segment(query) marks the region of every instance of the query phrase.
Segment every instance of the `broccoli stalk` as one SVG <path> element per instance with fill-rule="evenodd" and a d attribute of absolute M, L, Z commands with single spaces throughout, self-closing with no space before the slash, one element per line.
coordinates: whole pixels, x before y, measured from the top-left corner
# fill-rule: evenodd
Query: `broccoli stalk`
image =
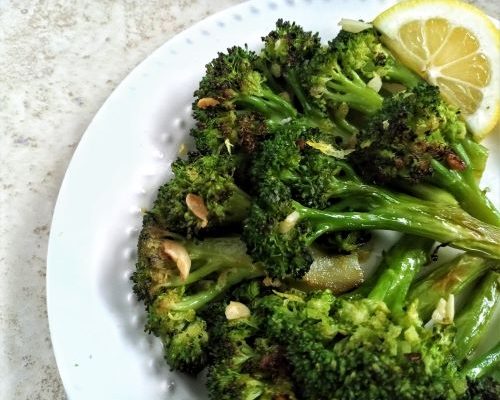
<path fill-rule="evenodd" d="M 497 343 L 494 347 L 479 357 L 478 357 L 467 363 L 463 369 L 463 371 L 469 378 L 474 380 L 482 378 L 489 375 L 499 368 L 500 364 L 500 343 Z M 497 384 L 497 390 L 500 389 Z"/>
<path fill-rule="evenodd" d="M 408 297 L 411 301 L 419 299 L 417 307 L 419 314 L 423 320 L 427 320 L 431 318 L 432 313 L 441 298 L 446 299 L 451 295 L 455 295 L 465 290 L 473 284 L 490 268 L 490 264 L 486 259 L 465 253 L 459 255 L 419 278 L 413 283 Z"/>
<path fill-rule="evenodd" d="M 429 254 L 434 242 L 435 241 L 421 237 L 409 235 L 405 235 L 397 242 L 397 246 L 393 246 L 390 251 L 386 253 L 382 262 L 376 270 L 381 272 L 376 277 L 375 284 L 369 293 L 367 297 L 374 300 L 383 301 L 393 313 L 403 313 L 403 307 L 405 303 L 410 286 L 419 270 L 429 261 Z"/>
<path fill-rule="evenodd" d="M 455 320 L 455 325 L 457 329 L 457 333 L 455 339 L 456 346 L 455 355 L 458 359 L 463 360 L 469 359 L 476 349 L 484 335 L 484 333 L 488 328 L 489 323 L 492 319 L 493 314 L 497 305 L 500 301 L 500 274 L 491 270 L 481 281 L 479 285 L 475 290 L 473 297 L 467 304 Z"/>

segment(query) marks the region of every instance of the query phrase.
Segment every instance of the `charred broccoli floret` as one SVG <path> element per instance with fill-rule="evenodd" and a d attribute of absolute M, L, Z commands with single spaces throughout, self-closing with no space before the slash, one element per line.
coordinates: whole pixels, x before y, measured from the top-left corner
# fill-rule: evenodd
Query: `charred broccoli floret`
<path fill-rule="evenodd" d="M 232 286 L 244 280 L 263 275 L 260 267 L 254 265 L 246 253 L 245 245 L 236 237 L 226 237 L 210 238 L 200 241 L 188 240 L 164 230 L 157 226 L 150 217 L 146 216 L 139 242 L 139 258 L 136 269 L 131 278 L 134 283 L 133 289 L 138 298 L 145 301 L 147 313 L 146 330 L 156 335 L 162 340 L 165 351 L 165 357 L 171 368 L 194 374 L 206 366 L 208 337 L 205 320 L 199 316 L 198 312 Z"/>
<path fill-rule="evenodd" d="M 256 309 L 255 304 L 265 295 L 272 292 L 256 281 L 241 285 L 223 300 L 212 305 L 206 312 L 209 323 L 210 343 L 212 361 L 207 373 L 207 387 L 210 398 L 215 400 L 222 399 L 232 400 L 236 399 L 283 400 L 295 400 L 294 384 L 289 376 L 290 372 L 289 363 L 285 356 L 283 348 L 268 338 L 265 331 L 262 317 Z M 248 307 L 249 314 L 238 318 L 228 319 L 225 314 L 227 309 L 236 305 Z"/>
<path fill-rule="evenodd" d="M 439 187 L 452 194 L 464 209 L 472 215 L 488 223 L 500 226 L 500 214 L 479 187 L 474 172 L 474 159 L 482 158 L 483 148 L 467 136 L 466 127 L 457 109 L 445 103 L 440 96 L 438 87 L 423 83 L 408 91 L 401 92 L 385 100 L 382 109 L 368 121 L 366 128 L 360 131 L 357 151 L 351 154 L 350 160 L 364 177 L 371 182 L 382 184 L 402 182 L 408 184 L 427 182 Z"/>
<path fill-rule="evenodd" d="M 172 168 L 174 175 L 172 179 L 159 188 L 157 197 L 150 212 L 159 225 L 167 230 L 189 236 L 200 234 L 205 231 L 232 225 L 242 221 L 246 216 L 251 203 L 249 196 L 235 184 L 234 177 L 239 161 L 238 157 L 227 155 L 210 155 L 202 156 L 198 154 L 192 153 L 187 160 L 180 159 L 173 163 Z"/>

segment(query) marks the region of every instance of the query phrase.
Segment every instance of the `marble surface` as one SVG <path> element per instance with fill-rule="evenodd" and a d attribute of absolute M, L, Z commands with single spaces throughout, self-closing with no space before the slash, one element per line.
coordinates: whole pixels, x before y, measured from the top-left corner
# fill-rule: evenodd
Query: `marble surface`
<path fill-rule="evenodd" d="M 83 0 L 75 2 L 67 0 L 0 1 L 0 334 L 0 399 L 20 399 L 60 400 L 65 398 L 52 351 L 48 328 L 45 292 L 46 251 L 52 213 L 57 195 L 65 170 L 82 134 L 96 112 L 118 83 L 143 59 L 166 40 L 204 17 L 241 1 L 237 0 L 219 0 L 208 2 L 197 0 Z M 498 18 L 499 8 L 497 1 L 471 1 Z"/>
<path fill-rule="evenodd" d="M 157 0 L 147 1 L 95 0 L 81 1 L 33 0 L 29 1 L 0 1 L 0 270 L 0 399 L 5 400 L 35 399 L 57 400 L 65 398 L 52 351 L 48 327 L 45 294 L 46 250 L 53 208 L 65 170 L 81 136 L 94 115 L 119 82 L 144 58 L 172 36 L 208 15 L 240 2 L 236 0 L 218 0 L 211 2 L 192 0 Z"/>

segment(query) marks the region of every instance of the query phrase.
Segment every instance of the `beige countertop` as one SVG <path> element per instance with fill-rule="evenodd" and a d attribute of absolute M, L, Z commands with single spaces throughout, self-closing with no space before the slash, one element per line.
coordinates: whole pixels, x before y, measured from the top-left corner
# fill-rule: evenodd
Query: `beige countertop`
<path fill-rule="evenodd" d="M 45 284 L 47 244 L 52 214 L 59 187 L 70 159 L 85 129 L 104 101 L 123 78 L 144 58 L 172 36 L 206 16 L 242 1 L 238 0 L 219 0 L 208 2 L 197 0 L 154 0 L 150 1 L 128 0 L 84 0 L 80 1 L 58 0 L 12 0 L 0 2 L 0 235 L 0 398 L 5 400 L 22 399 L 58 400 L 65 398 L 52 351 L 47 319 Z M 499 6 L 496 1 L 471 1 L 498 18 Z"/>

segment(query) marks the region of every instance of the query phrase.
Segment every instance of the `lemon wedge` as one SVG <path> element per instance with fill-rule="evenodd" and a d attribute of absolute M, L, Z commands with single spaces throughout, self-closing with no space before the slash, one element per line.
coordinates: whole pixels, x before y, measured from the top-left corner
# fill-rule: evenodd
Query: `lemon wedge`
<path fill-rule="evenodd" d="M 459 107 L 470 130 L 479 141 L 497 125 L 500 113 L 500 75 L 499 30 L 486 14 L 475 7 L 457 0 L 409 0 L 397 4 L 377 16 L 373 22 L 376 29 L 381 32 L 383 43 L 389 48 L 408 66 L 429 82 L 440 87 L 441 93 L 447 101 Z"/>

